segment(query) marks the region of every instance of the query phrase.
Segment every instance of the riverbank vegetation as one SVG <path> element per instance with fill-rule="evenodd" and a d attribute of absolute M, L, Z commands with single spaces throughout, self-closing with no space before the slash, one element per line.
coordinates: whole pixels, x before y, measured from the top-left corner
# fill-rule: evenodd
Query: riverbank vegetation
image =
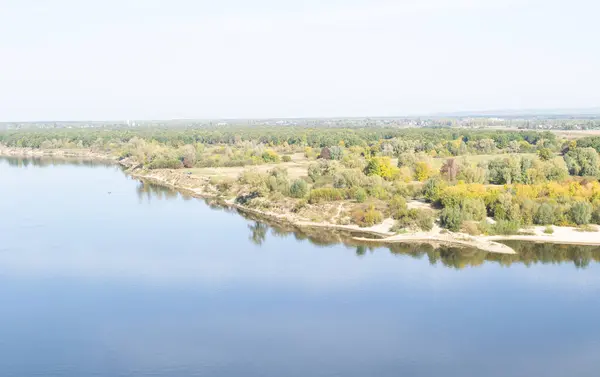
<path fill-rule="evenodd" d="M 451 231 L 472 234 L 514 234 L 526 232 L 525 228 L 532 225 L 583 226 L 591 223 L 600 224 L 600 156 L 600 138 L 563 139 L 551 132 L 483 130 L 441 128 L 437 129 L 309 127 L 232 127 L 224 126 L 183 129 L 97 130 L 73 129 L 0 132 L 0 143 L 6 148 L 30 148 L 47 151 L 71 149 L 85 149 L 114 156 L 136 169 L 151 171 L 167 169 L 202 178 L 220 195 L 247 207 L 278 213 L 287 213 L 303 220 L 370 227 L 393 218 L 392 232 L 430 231 L 436 224 Z"/>

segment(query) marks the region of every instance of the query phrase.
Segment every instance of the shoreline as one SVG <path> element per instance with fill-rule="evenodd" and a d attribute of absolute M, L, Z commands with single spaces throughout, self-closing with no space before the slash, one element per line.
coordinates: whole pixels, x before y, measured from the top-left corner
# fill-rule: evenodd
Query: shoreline
<path fill-rule="evenodd" d="M 533 229 L 533 235 L 517 235 L 473 236 L 462 233 L 455 233 L 443 230 L 436 225 L 430 232 L 420 232 L 397 234 L 384 230 L 391 225 L 391 219 L 385 219 L 383 223 L 372 227 L 362 228 L 357 225 L 342 225 L 325 222 L 306 221 L 294 218 L 292 214 L 283 214 L 251 208 L 235 203 L 233 199 L 223 199 L 218 195 L 218 191 L 211 186 L 208 177 L 189 176 L 186 172 L 169 169 L 164 169 L 149 171 L 138 168 L 132 160 L 119 160 L 113 156 L 88 150 L 54 150 L 50 151 L 25 148 L 7 148 L 0 145 L 0 156 L 10 157 L 57 158 L 71 159 L 75 158 L 114 163 L 127 168 L 126 173 L 135 178 L 172 188 L 179 191 L 183 191 L 197 198 L 210 199 L 219 199 L 219 205 L 230 207 L 242 212 L 258 216 L 266 220 L 293 226 L 299 229 L 306 228 L 318 228 L 345 231 L 362 235 L 351 237 L 354 241 L 383 244 L 404 243 L 416 243 L 429 244 L 435 247 L 444 246 L 467 247 L 494 253 L 507 254 L 517 254 L 512 248 L 502 243 L 495 241 L 508 241 L 513 240 L 540 243 L 584 245 L 591 245 L 600 246 L 600 232 L 580 232 L 571 227 L 565 227 L 553 226 L 554 234 L 543 234 L 543 225 L 524 229 L 529 230 Z M 370 235 L 378 238 L 369 238 L 365 235 Z"/>

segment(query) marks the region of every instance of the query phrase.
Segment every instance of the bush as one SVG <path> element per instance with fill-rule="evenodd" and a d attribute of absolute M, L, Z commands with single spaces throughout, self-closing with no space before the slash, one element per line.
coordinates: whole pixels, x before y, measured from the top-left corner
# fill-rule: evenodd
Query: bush
<path fill-rule="evenodd" d="M 534 223 L 536 224 L 543 225 L 554 224 L 555 220 L 554 210 L 553 206 L 547 203 L 542 203 L 537 210 L 534 217 Z"/>
<path fill-rule="evenodd" d="M 264 152 L 261 157 L 265 163 L 275 163 L 280 162 L 280 158 L 278 154 L 275 152 L 271 150 L 268 150 Z"/>
<path fill-rule="evenodd" d="M 238 180 L 241 184 L 247 184 L 252 188 L 263 192 L 268 189 L 267 187 L 268 175 L 257 171 L 253 169 L 249 170 L 246 170 L 241 173 Z"/>
<path fill-rule="evenodd" d="M 420 210 L 416 210 L 416 218 L 415 220 L 418 227 L 423 230 L 428 231 L 432 230 L 433 229 L 434 221 L 434 213 L 429 210 L 424 209 Z"/>
<path fill-rule="evenodd" d="M 460 204 L 463 219 L 467 221 L 481 221 L 485 219 L 487 214 L 486 206 L 482 198 L 464 198 Z"/>
<path fill-rule="evenodd" d="M 540 148 L 537 152 L 538 155 L 541 160 L 546 161 L 552 159 L 553 155 L 552 151 L 548 148 Z"/>
<path fill-rule="evenodd" d="M 290 184 L 289 180 L 287 176 L 287 169 L 277 167 L 269 171 L 269 176 L 267 181 L 268 187 L 271 192 L 276 192 L 280 193 L 284 195 L 289 195 Z"/>
<path fill-rule="evenodd" d="M 369 176 L 379 176 L 385 179 L 391 179 L 395 172 L 395 170 L 391 163 L 390 157 L 376 157 L 370 159 L 365 170 L 365 174 Z"/>
<path fill-rule="evenodd" d="M 367 193 L 363 188 L 359 188 L 355 191 L 354 195 L 354 199 L 359 203 L 364 203 L 367 197 Z"/>
<path fill-rule="evenodd" d="M 468 222 L 464 222 L 461 228 L 461 232 L 466 233 L 473 236 L 480 235 L 481 233 L 478 223 L 471 221 L 466 221 Z"/>
<path fill-rule="evenodd" d="M 575 230 L 579 232 L 597 232 L 598 230 L 598 228 L 596 226 L 588 224 L 584 224 L 577 227 Z"/>
<path fill-rule="evenodd" d="M 380 211 L 378 211 L 371 205 L 367 210 L 362 209 L 358 209 L 353 212 L 352 215 L 353 222 L 361 227 L 369 227 L 375 225 L 383 221 L 383 216 Z"/>
<path fill-rule="evenodd" d="M 287 155 L 283 155 L 285 156 L 281 156 L 283 157 L 281 158 L 283 162 L 291 162 L 292 158 L 291 160 L 291 156 Z"/>
<path fill-rule="evenodd" d="M 334 146 L 329 149 L 330 153 L 330 159 L 335 160 L 342 160 L 343 156 L 343 148 L 342 148 L 339 146 Z"/>
<path fill-rule="evenodd" d="M 430 176 L 432 172 L 431 166 L 426 162 L 420 161 L 422 162 L 417 162 L 415 165 L 415 177 L 418 181 L 423 182 L 427 180 Z"/>
<path fill-rule="evenodd" d="M 224 193 L 229 191 L 233 186 L 234 181 L 231 179 L 226 178 L 215 182 L 212 182 L 215 186 L 219 192 Z"/>
<path fill-rule="evenodd" d="M 440 222 L 442 226 L 450 230 L 455 232 L 460 230 L 463 222 L 463 219 L 461 211 L 459 207 L 447 207 L 442 210 L 440 217 Z"/>
<path fill-rule="evenodd" d="M 520 222 L 512 220 L 499 220 L 494 225 L 493 229 L 496 234 L 505 235 L 512 235 L 517 234 L 521 226 Z"/>
<path fill-rule="evenodd" d="M 195 164 L 197 159 L 197 155 L 195 147 L 191 145 L 184 145 L 184 146 L 180 148 L 180 160 L 185 168 L 192 168 Z"/>
<path fill-rule="evenodd" d="M 592 222 L 595 224 L 600 224 L 600 206 L 597 204 L 595 204 L 594 209 L 592 213 Z"/>
<path fill-rule="evenodd" d="M 304 180 L 300 179 L 296 179 L 291 185 L 289 191 L 291 197 L 297 198 L 301 198 L 305 197 L 308 192 L 308 186 L 307 184 Z"/>
<path fill-rule="evenodd" d="M 336 188 L 348 188 L 364 186 L 367 180 L 367 178 L 360 170 L 356 169 L 346 169 L 335 173 L 333 181 Z"/>
<path fill-rule="evenodd" d="M 570 174 L 572 175 L 585 176 L 598 176 L 600 172 L 600 158 L 597 152 L 592 148 L 577 148 L 570 150 L 564 155 L 564 159 Z"/>
<path fill-rule="evenodd" d="M 554 232 L 554 230 L 552 226 L 549 225 L 545 227 L 544 232 L 546 234 L 553 234 Z"/>
<path fill-rule="evenodd" d="M 406 228 L 414 230 L 419 230 L 430 231 L 433 227 L 434 220 L 434 216 L 433 212 L 429 210 L 415 209 L 406 210 L 402 216 L 398 218 L 394 227 L 395 231 Z"/>
<path fill-rule="evenodd" d="M 318 204 L 316 203 L 335 201 L 342 200 L 343 196 L 341 190 L 334 188 L 319 188 L 311 190 L 309 196 L 308 200 L 310 204 Z"/>
<path fill-rule="evenodd" d="M 390 213 L 390 215 L 393 219 L 398 220 L 406 216 L 408 212 L 408 209 L 405 198 L 401 196 L 397 195 L 392 198 L 388 204 L 388 208 Z"/>
<path fill-rule="evenodd" d="M 298 213 L 299 212 L 306 207 L 307 203 L 306 199 L 302 199 L 296 203 L 292 209 L 293 214 L 294 213 Z"/>
<path fill-rule="evenodd" d="M 179 159 L 170 157 L 162 156 L 155 158 L 146 166 L 150 169 L 179 169 L 183 167 L 183 163 Z"/>
<path fill-rule="evenodd" d="M 569 212 L 570 217 L 573 222 L 578 225 L 582 225 L 587 224 L 590 222 L 592 214 L 592 207 L 590 203 L 586 202 L 576 202 L 571 208 Z"/>
<path fill-rule="evenodd" d="M 340 165 L 335 161 L 331 161 L 322 159 L 319 159 L 318 162 L 310 164 L 308 168 L 308 175 L 314 183 L 321 177 L 328 176 L 333 176 Z"/>
<path fill-rule="evenodd" d="M 423 187 L 423 191 L 425 199 L 430 202 L 435 203 L 439 201 L 441 192 L 443 188 L 443 183 L 440 179 L 436 177 L 426 181 Z"/>

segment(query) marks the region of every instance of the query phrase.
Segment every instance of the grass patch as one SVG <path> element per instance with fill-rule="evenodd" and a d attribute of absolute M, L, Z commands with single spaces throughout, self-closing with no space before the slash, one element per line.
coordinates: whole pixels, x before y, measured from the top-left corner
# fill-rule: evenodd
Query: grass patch
<path fill-rule="evenodd" d="M 598 231 L 598 227 L 588 224 L 584 224 L 586 225 L 581 225 L 574 229 L 577 231 L 580 232 L 596 232 Z"/>

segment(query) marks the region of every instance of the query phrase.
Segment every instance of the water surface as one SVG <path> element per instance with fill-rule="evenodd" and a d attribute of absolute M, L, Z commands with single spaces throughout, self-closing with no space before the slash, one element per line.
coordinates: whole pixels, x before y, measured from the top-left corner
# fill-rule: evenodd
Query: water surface
<path fill-rule="evenodd" d="M 338 243 L 340 237 L 326 233 L 295 233 L 288 229 L 269 226 L 172 191 L 128 178 L 119 168 L 100 164 L 36 160 L 0 159 L 0 376 L 303 376 L 600 376 L 597 358 L 600 353 L 600 277 L 598 248 L 514 243 L 520 254 L 512 256 L 418 246 L 369 247 Z"/>

